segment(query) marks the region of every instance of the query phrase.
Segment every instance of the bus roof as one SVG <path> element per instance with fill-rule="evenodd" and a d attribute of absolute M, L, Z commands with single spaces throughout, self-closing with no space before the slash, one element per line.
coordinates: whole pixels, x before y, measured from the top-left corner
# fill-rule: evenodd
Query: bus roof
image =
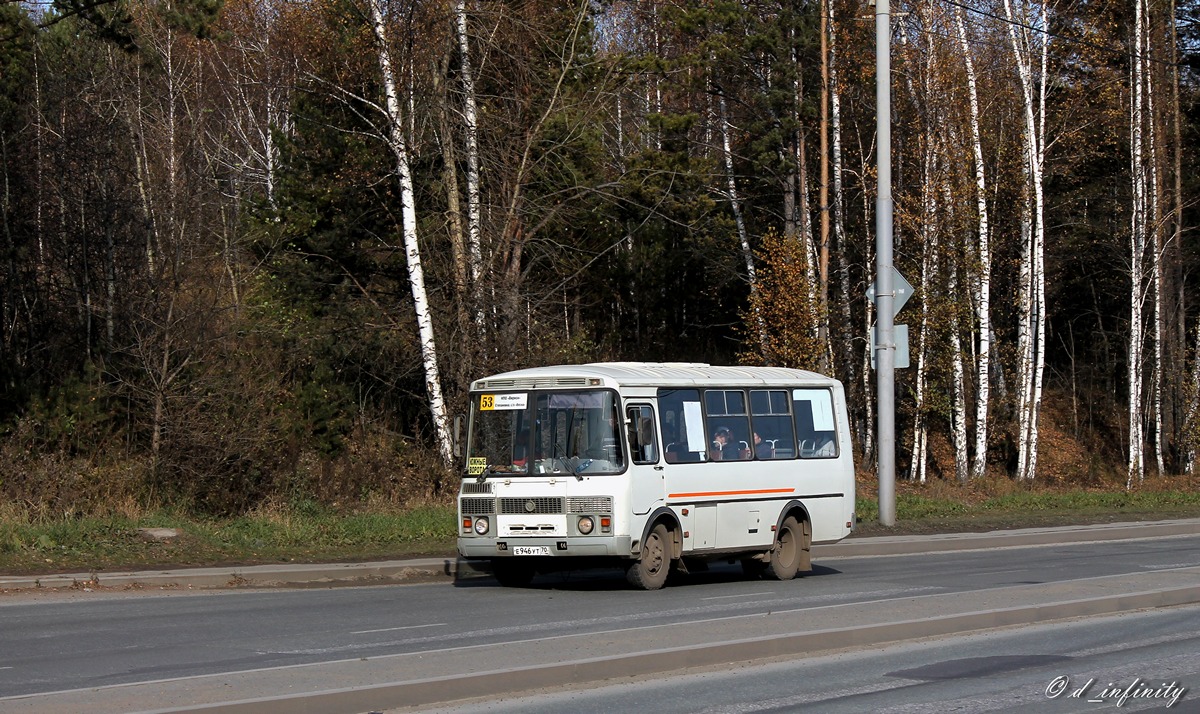
<path fill-rule="evenodd" d="M 477 380 L 471 385 L 474 390 L 489 389 L 575 388 L 583 386 L 717 386 L 791 386 L 836 384 L 837 380 L 815 372 L 777 367 L 719 366 L 697 363 L 606 362 L 577 365 L 562 365 L 522 369 L 496 375 Z"/>

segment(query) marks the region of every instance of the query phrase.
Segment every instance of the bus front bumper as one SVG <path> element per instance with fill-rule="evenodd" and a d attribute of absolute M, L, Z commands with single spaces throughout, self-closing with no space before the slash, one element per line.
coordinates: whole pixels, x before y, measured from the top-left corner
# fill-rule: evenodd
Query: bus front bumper
<path fill-rule="evenodd" d="M 631 539 L 627 536 L 601 537 L 526 537 L 512 538 L 460 537 L 457 542 L 458 552 L 463 558 L 550 557 L 631 557 Z"/>

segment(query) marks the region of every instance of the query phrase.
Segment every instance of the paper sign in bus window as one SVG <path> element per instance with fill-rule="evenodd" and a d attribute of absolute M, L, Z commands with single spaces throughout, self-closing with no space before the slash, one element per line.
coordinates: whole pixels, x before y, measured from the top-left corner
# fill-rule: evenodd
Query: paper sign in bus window
<path fill-rule="evenodd" d="M 688 401 L 683 403 L 684 419 L 686 427 L 688 448 L 689 452 L 705 452 L 707 448 L 707 441 L 705 437 L 700 401 Z"/>
<path fill-rule="evenodd" d="M 480 411 L 501 410 L 522 410 L 526 408 L 528 401 L 528 395 L 525 393 L 513 393 L 509 394 L 484 394 L 480 396 Z"/>
<path fill-rule="evenodd" d="M 793 393 L 793 399 L 797 402 L 806 401 L 810 403 L 814 431 L 834 431 L 834 422 L 831 393 L 824 389 L 795 389 Z"/>

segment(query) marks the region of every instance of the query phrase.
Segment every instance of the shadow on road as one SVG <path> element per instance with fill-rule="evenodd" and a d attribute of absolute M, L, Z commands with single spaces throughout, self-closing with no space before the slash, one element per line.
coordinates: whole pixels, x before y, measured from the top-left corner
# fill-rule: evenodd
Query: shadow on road
<path fill-rule="evenodd" d="M 626 581 L 624 571 L 618 568 L 589 568 L 540 573 L 523 589 L 566 592 L 633 591 Z M 701 586 L 742 581 L 746 582 L 765 579 L 745 574 L 740 564 L 717 562 L 690 566 L 689 573 L 673 571 L 665 586 L 671 588 Z M 467 588 L 503 588 L 494 578 L 478 574 L 471 577 L 456 579 L 455 586 Z M 802 580 L 840 574 L 839 570 L 821 565 L 814 565 L 811 571 L 799 575 L 795 580 Z"/>

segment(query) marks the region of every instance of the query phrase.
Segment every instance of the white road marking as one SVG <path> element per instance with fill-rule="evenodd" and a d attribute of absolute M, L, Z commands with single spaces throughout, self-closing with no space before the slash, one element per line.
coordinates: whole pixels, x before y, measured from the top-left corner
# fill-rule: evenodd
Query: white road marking
<path fill-rule="evenodd" d="M 444 626 L 447 624 L 445 623 L 433 623 L 421 625 L 396 627 L 392 628 L 375 629 L 360 631 L 354 631 L 350 634 L 366 634 L 407 630 Z"/>
<path fill-rule="evenodd" d="M 747 593 L 738 595 L 716 596 L 702 598 L 702 600 L 738 599 L 747 597 L 765 595 L 774 595 L 775 591 L 765 591 L 767 592 Z"/>

